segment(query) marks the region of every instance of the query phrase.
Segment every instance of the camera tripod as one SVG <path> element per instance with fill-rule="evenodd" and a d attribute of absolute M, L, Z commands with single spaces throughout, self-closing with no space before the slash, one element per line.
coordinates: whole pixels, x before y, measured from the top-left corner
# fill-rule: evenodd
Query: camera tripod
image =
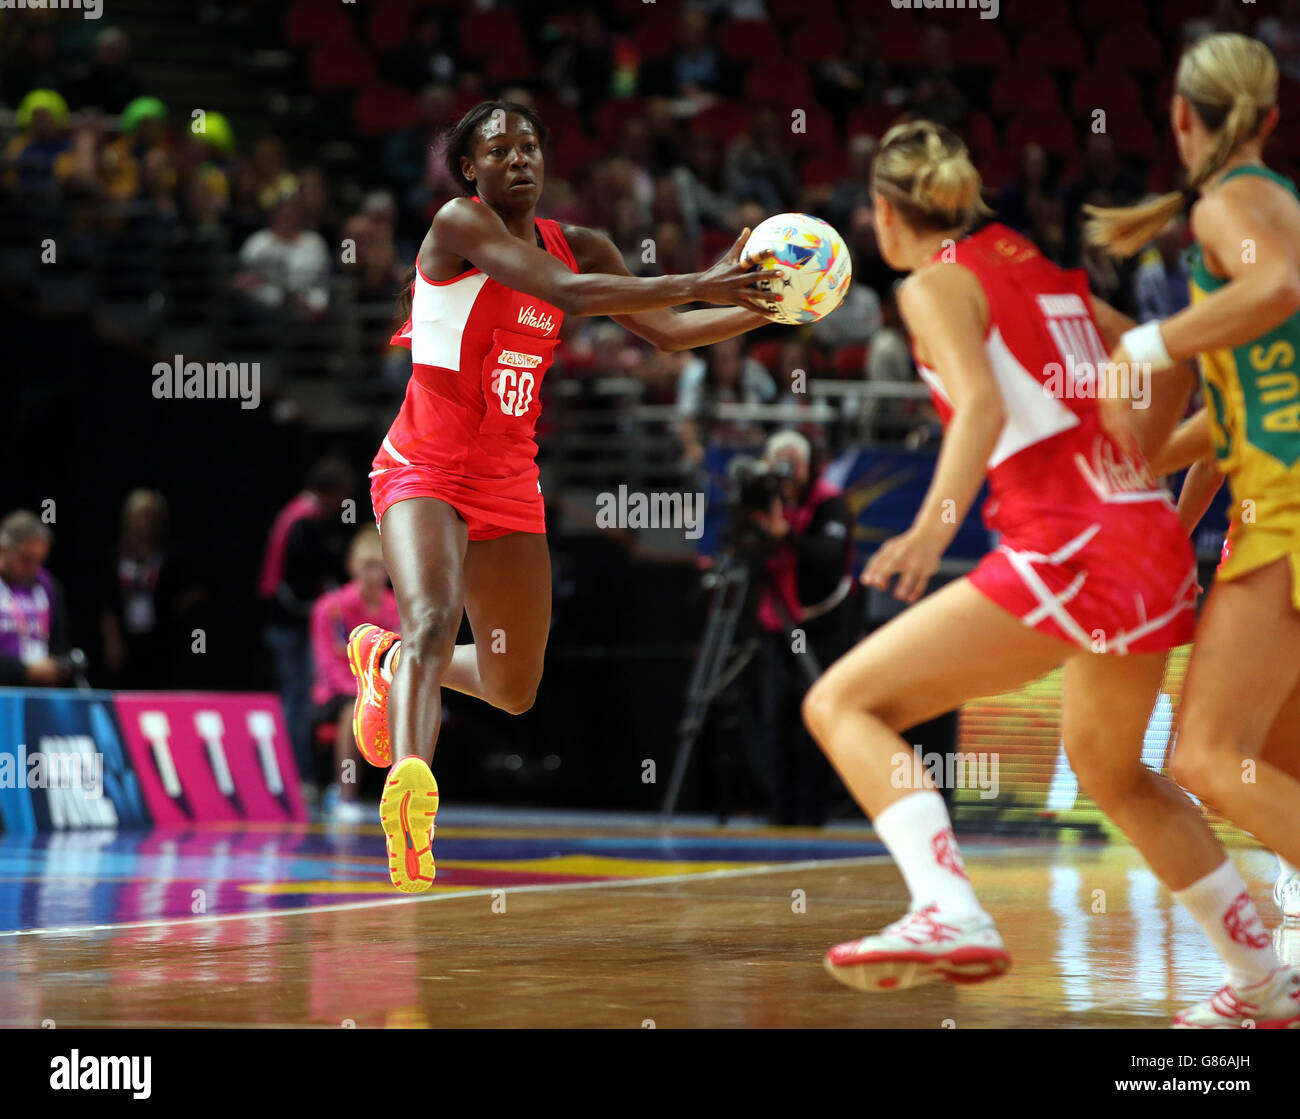
<path fill-rule="evenodd" d="M 759 637 L 751 636 L 738 648 L 734 648 L 736 629 L 748 600 L 751 578 L 749 565 L 724 553 L 712 577 L 712 596 L 700 645 L 685 694 L 684 711 L 678 727 L 679 744 L 660 816 L 661 824 L 671 823 L 695 744 L 706 722 L 710 706 L 736 679 L 752 660 L 759 647 Z M 809 650 L 797 658 L 810 684 L 821 674 L 821 668 Z M 778 597 L 777 604 L 784 623 L 792 630 L 795 624 Z"/>

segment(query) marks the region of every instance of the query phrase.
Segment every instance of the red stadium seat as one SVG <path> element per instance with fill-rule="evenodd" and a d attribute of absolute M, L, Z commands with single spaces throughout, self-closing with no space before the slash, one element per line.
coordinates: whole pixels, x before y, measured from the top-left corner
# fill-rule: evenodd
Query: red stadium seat
<path fill-rule="evenodd" d="M 612 98 L 602 103 L 596 113 L 596 131 L 600 143 L 611 148 L 618 144 L 624 124 L 629 118 L 643 115 L 645 110 L 644 99 L 632 97 Z"/>
<path fill-rule="evenodd" d="M 865 134 L 880 138 L 901 117 L 898 108 L 876 103 L 858 106 L 850 115 L 846 130 L 848 136 Z"/>
<path fill-rule="evenodd" d="M 1111 120 L 1124 115 L 1143 115 L 1145 111 L 1140 88 L 1135 80 L 1122 71 L 1095 68 L 1084 73 L 1076 81 L 1071 100 L 1071 107 L 1077 117 L 1090 119 L 1093 112 L 1098 109 L 1104 109 Z"/>
<path fill-rule="evenodd" d="M 418 99 L 404 88 L 391 83 L 373 82 L 367 84 L 360 90 L 354 110 L 356 126 L 360 133 L 368 136 L 395 131 L 415 123 L 421 113 Z"/>
<path fill-rule="evenodd" d="M 372 60 L 367 50 L 354 40 L 338 40 L 325 43 L 313 52 L 309 65 L 310 78 L 313 86 L 318 92 L 353 88 L 364 85 L 374 80 L 374 68 Z"/>
<path fill-rule="evenodd" d="M 832 366 L 836 377 L 842 379 L 855 379 L 863 376 L 869 348 L 868 343 L 855 343 L 839 346 L 833 352 Z"/>
<path fill-rule="evenodd" d="M 351 21 L 343 8 L 330 0 L 295 0 L 286 17 L 286 37 L 290 45 L 297 46 L 317 45 L 336 40 L 350 40 L 354 35 Z"/>
<path fill-rule="evenodd" d="M 1142 72 L 1158 72 L 1164 69 L 1163 50 L 1161 40 L 1149 30 L 1141 27 L 1132 27 L 1113 31 L 1103 37 L 1098 44 L 1096 61 L 1099 68 Z"/>
<path fill-rule="evenodd" d="M 718 27 L 714 39 L 719 50 L 729 58 L 740 61 L 766 62 L 770 67 L 773 60 L 785 56 L 786 44 L 771 23 L 765 20 L 729 20 Z M 783 81 L 790 76 L 789 72 L 780 74 Z"/>
<path fill-rule="evenodd" d="M 1020 111 L 1029 105 L 1041 112 L 1060 109 L 1060 91 L 1056 80 L 1043 69 L 1016 68 L 1003 71 L 994 82 L 990 91 L 990 107 L 999 115 L 1006 116 Z"/>
<path fill-rule="evenodd" d="M 1073 6 L 1064 0 L 1019 0 L 1019 2 L 1010 2 L 1000 5 L 999 18 L 1012 26 L 1024 27 L 1050 24 L 1073 23 Z"/>
<path fill-rule="evenodd" d="M 824 150 L 818 151 L 814 149 L 808 161 L 802 169 L 801 180 L 803 186 L 834 185 L 846 176 L 846 160 L 839 152 Z"/>
<path fill-rule="evenodd" d="M 791 68 L 776 75 L 770 65 L 757 65 L 752 68 L 745 79 L 744 96 L 749 103 L 778 103 L 792 107 L 809 108 L 815 105 L 813 86 L 806 70 Z"/>
<path fill-rule="evenodd" d="M 378 50 L 385 51 L 401 46 L 410 36 L 412 25 L 412 17 L 415 7 L 415 0 L 385 0 L 385 3 L 376 6 L 367 20 L 367 36 L 371 45 Z"/>
<path fill-rule="evenodd" d="M 846 32 L 843 26 L 837 22 L 820 19 L 816 22 L 798 25 L 789 46 L 789 56 L 802 63 L 815 63 L 842 56 L 846 39 Z"/>
<path fill-rule="evenodd" d="M 1128 30 L 1149 27 L 1145 3 L 1131 3 L 1093 4 L 1076 4 L 1071 13 L 1071 21 L 1079 31 L 1092 35 L 1101 35 L 1121 29 Z"/>
<path fill-rule="evenodd" d="M 1157 160 L 1160 153 L 1160 143 L 1155 130 L 1143 115 L 1125 115 L 1111 121 L 1111 129 L 1116 148 L 1120 155 L 1153 162 Z"/>
<path fill-rule="evenodd" d="M 470 60 L 488 60 L 514 52 L 527 50 L 527 39 L 517 17 L 510 9 L 500 8 L 471 10 L 462 17 L 459 30 L 459 38 L 461 53 Z"/>
<path fill-rule="evenodd" d="M 880 27 L 877 37 L 877 52 L 881 60 L 891 65 L 915 65 L 924 61 L 924 48 L 921 22 L 914 18 L 903 18 L 915 13 L 895 13 L 891 12 L 892 20 Z"/>
<path fill-rule="evenodd" d="M 597 143 L 584 136 L 580 130 L 574 130 L 553 138 L 547 157 L 547 171 L 549 176 L 565 179 L 573 179 L 586 167 L 598 162 L 605 153 L 604 149 Z"/>
<path fill-rule="evenodd" d="M 484 75 L 489 84 L 501 85 L 529 81 L 536 76 L 538 68 L 531 50 L 526 43 L 521 43 L 510 49 L 494 55 L 490 58 Z"/>
<path fill-rule="evenodd" d="M 1214 19 L 1216 0 L 1163 0 L 1160 15 L 1160 30 L 1168 35 L 1181 32 L 1185 23 L 1192 19 Z"/>
<path fill-rule="evenodd" d="M 953 61 L 960 65 L 977 69 L 993 69 L 1007 64 L 1010 59 L 1010 50 L 1005 36 L 991 22 L 976 19 L 963 25 L 959 34 L 953 35 L 950 40 L 950 51 Z"/>
<path fill-rule="evenodd" d="M 646 18 L 637 24 L 630 36 L 631 41 L 642 58 L 648 60 L 660 60 L 668 57 L 676 47 L 678 29 L 674 21 L 664 18 L 663 14 L 657 14 Z"/>
<path fill-rule="evenodd" d="M 768 339 L 754 343 L 749 349 L 747 355 L 760 363 L 771 372 L 775 372 L 780 358 L 780 352 L 785 340 L 779 338 L 775 339 Z"/>
<path fill-rule="evenodd" d="M 1038 143 L 1048 154 L 1066 156 L 1076 151 L 1077 139 L 1073 123 L 1062 113 L 1026 113 L 1014 117 L 1007 126 L 1007 148 L 1012 152 L 1020 152 L 1028 143 Z"/>
<path fill-rule="evenodd" d="M 995 190 L 1013 181 L 1017 175 L 1016 159 L 1013 153 L 1005 148 L 997 148 L 977 159 L 976 163 L 985 187 L 991 190 Z"/>
<path fill-rule="evenodd" d="M 964 138 L 969 149 L 978 156 L 992 150 L 998 146 L 999 141 L 996 127 L 991 119 L 983 113 L 971 112 L 962 130 Z"/>
<path fill-rule="evenodd" d="M 1087 52 L 1082 39 L 1069 25 L 1062 24 L 1045 27 L 1036 27 L 1026 33 L 1019 42 L 1017 52 L 1017 64 L 1021 66 L 1076 71 L 1084 69 L 1088 64 Z"/>
<path fill-rule="evenodd" d="M 720 100 L 696 114 L 691 120 L 690 125 L 692 133 L 701 133 L 724 145 L 750 128 L 752 116 L 751 110 L 745 102 L 728 100 Z"/>
<path fill-rule="evenodd" d="M 1175 189 L 1179 181 L 1178 177 L 1182 169 L 1172 141 L 1166 140 L 1158 156 L 1152 163 L 1148 176 L 1147 189 L 1154 193 L 1164 193 Z"/>

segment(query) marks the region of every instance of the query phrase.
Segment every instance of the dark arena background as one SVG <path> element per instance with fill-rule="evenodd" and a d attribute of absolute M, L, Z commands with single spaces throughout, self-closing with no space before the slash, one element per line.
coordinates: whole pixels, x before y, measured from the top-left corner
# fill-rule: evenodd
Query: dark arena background
<path fill-rule="evenodd" d="M 1078 786 L 1061 748 L 1059 671 L 1015 692 L 976 700 L 907 734 L 939 781 L 975 887 L 1000 926 L 1015 967 L 993 984 L 868 995 L 836 985 L 819 964 L 826 947 L 894 921 L 909 896 L 882 843 L 804 730 L 798 704 L 811 678 L 789 631 L 762 626 L 765 567 L 737 554 L 746 498 L 738 478 L 775 431 L 797 431 L 847 508 L 851 571 L 844 649 L 903 608 L 856 577 L 882 542 L 908 529 L 931 481 L 943 429 L 916 370 L 873 225 L 872 160 L 888 128 L 909 118 L 940 121 L 964 138 L 994 214 L 1138 322 L 1176 311 L 1185 225 L 1120 264 L 1084 242 L 1082 206 L 1130 203 L 1183 182 L 1168 118 L 1174 69 L 1185 45 L 1215 31 L 1239 31 L 1268 43 L 1281 65 L 1281 122 L 1264 156 L 1284 176 L 1300 169 L 1300 4 L 1202 0 L 1005 0 L 962 6 L 866 0 L 617 0 L 595 5 L 406 0 L 104 0 L 95 4 L 0 5 L 0 331 L 4 337 L 0 517 L 25 509 L 46 526 L 55 606 L 47 651 L 12 662 L 0 691 L 0 1022 L 9 1027 L 594 1027 L 1157 1028 L 1219 982 L 1214 952 L 1135 851 Z M 809 214 L 835 227 L 852 257 L 852 285 L 837 311 L 810 325 L 769 324 L 713 346 L 661 351 L 605 317 L 565 315 L 536 426 L 554 602 L 543 677 L 532 707 L 515 715 L 447 689 L 434 768 L 441 793 L 435 886 L 415 896 L 393 890 L 378 813 L 385 775 L 339 746 L 352 706 L 313 657 L 312 601 L 349 580 L 348 549 L 373 519 L 368 473 L 412 377 L 410 349 L 390 344 L 416 252 L 439 208 L 463 192 L 443 164 L 447 131 L 469 108 L 498 96 L 534 109 L 549 131 L 538 216 L 604 231 L 636 277 L 704 271 L 769 215 Z M 1274 855 L 1204 808 L 1246 879 L 1280 954 L 1300 964 L 1300 944 L 1273 904 Z M 1141 762 L 1167 773 L 1189 647 L 1173 651 Z M 993 545 L 975 503 L 928 589 L 962 578 Z M 1194 533 L 1202 589 L 1211 587 L 1226 524 L 1226 490 Z M 736 570 L 748 577 L 730 614 L 724 599 Z M 58 781 L 69 765 L 97 783 Z"/>

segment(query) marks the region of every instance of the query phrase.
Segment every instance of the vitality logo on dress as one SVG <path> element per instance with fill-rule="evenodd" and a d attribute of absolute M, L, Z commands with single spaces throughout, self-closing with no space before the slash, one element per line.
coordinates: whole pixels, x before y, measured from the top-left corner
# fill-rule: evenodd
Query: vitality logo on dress
<path fill-rule="evenodd" d="M 532 304 L 520 310 L 517 323 L 532 326 L 549 334 L 555 327 L 553 318 L 548 314 L 538 315 L 536 309 Z"/>

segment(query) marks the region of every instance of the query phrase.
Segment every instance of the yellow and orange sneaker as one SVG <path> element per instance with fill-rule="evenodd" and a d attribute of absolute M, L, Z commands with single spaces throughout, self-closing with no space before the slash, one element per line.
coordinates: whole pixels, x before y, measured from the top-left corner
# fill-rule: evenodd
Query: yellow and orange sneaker
<path fill-rule="evenodd" d="M 429 767 L 419 756 L 409 755 L 397 763 L 389 772 L 380 804 L 381 823 L 386 836 L 391 880 L 398 890 L 405 892 L 420 892 L 431 888 L 436 872 L 432 848 L 434 824 L 439 802 L 437 783 Z"/>
<path fill-rule="evenodd" d="M 347 644 L 347 652 L 350 669 L 357 682 L 357 696 L 354 707 L 353 720 L 354 737 L 359 751 L 370 764 L 384 769 L 391 764 L 391 750 L 387 711 L 390 684 L 379 671 L 382 658 L 400 636 L 372 624 L 362 624 L 352 631 Z"/>

